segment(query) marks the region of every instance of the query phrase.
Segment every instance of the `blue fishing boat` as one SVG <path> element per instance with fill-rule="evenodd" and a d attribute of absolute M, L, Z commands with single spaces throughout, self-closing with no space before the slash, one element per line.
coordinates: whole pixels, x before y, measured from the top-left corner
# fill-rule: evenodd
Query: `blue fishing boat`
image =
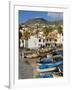
<path fill-rule="evenodd" d="M 47 58 L 44 58 L 38 61 L 37 62 L 37 63 L 42 64 L 52 63 L 52 60 Z"/>
<path fill-rule="evenodd" d="M 42 74 L 40 74 L 39 77 L 42 78 L 53 78 L 53 75 L 51 74 L 46 74 L 48 75 Z"/>
<path fill-rule="evenodd" d="M 60 50 L 56 52 L 58 56 L 59 55 L 62 55 L 63 57 L 63 50 Z"/>
<path fill-rule="evenodd" d="M 43 64 L 39 66 L 39 69 L 43 69 L 47 68 L 58 67 L 58 66 L 63 64 L 62 60 L 61 62 L 60 60 L 59 62 L 47 64 Z"/>
<path fill-rule="evenodd" d="M 62 55 L 63 57 L 63 50 L 55 50 L 52 52 L 53 56 L 56 55 Z"/>
<path fill-rule="evenodd" d="M 37 69 L 39 72 L 52 71 L 54 70 L 61 65 L 63 65 L 63 61 L 60 61 L 55 63 L 43 64 L 38 66 Z"/>
<path fill-rule="evenodd" d="M 39 64 L 47 64 L 48 62 L 48 64 L 53 62 L 52 55 L 47 55 L 47 57 L 41 58 L 39 58 L 41 59 L 36 62 Z"/>
<path fill-rule="evenodd" d="M 59 55 L 55 55 L 54 57 L 53 55 L 53 60 L 57 62 L 62 61 L 63 61 L 63 56 Z"/>

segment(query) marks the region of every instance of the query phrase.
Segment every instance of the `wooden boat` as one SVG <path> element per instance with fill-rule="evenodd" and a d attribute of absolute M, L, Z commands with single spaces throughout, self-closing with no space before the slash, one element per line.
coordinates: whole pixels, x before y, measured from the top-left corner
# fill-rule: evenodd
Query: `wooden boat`
<path fill-rule="evenodd" d="M 40 72 L 52 71 L 56 70 L 56 67 L 43 69 L 39 69 L 37 66 L 37 71 Z"/>
<path fill-rule="evenodd" d="M 40 55 L 36 54 L 29 54 L 24 57 L 26 58 L 36 58 Z"/>
<path fill-rule="evenodd" d="M 63 58 L 63 56 L 61 55 L 56 55 L 52 57 L 55 59 L 56 58 Z"/>

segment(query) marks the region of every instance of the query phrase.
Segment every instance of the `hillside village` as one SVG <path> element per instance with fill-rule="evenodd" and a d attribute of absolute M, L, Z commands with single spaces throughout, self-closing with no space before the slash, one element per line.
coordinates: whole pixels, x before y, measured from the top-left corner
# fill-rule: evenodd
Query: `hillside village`
<path fill-rule="evenodd" d="M 37 19 L 39 18 L 35 19 L 35 22 L 33 19 L 30 23 L 30 21 L 26 22 L 26 24 L 23 24 L 19 26 L 19 47 L 22 48 L 26 48 L 35 49 L 40 48 L 51 47 L 55 47 L 57 45 L 62 45 L 63 43 L 63 25 L 61 24 L 55 25 L 55 23 L 53 24 L 48 24 L 48 22 L 43 19 Z"/>

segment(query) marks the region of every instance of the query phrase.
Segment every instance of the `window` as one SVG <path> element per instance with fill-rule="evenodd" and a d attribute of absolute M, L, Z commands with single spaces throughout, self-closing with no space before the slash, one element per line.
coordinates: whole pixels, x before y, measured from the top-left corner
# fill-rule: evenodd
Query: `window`
<path fill-rule="evenodd" d="M 51 39 L 50 40 L 51 42 Z"/>
<path fill-rule="evenodd" d="M 46 44 L 46 48 L 48 46 L 47 42 Z"/>
<path fill-rule="evenodd" d="M 39 39 L 39 42 L 41 42 L 41 39 Z"/>
<path fill-rule="evenodd" d="M 22 42 L 23 43 L 24 43 L 23 39 Z"/>
<path fill-rule="evenodd" d="M 47 40 L 48 42 L 48 39 Z"/>
<path fill-rule="evenodd" d="M 45 42 L 45 39 L 43 39 L 43 42 Z"/>
<path fill-rule="evenodd" d="M 54 40 L 57 41 L 57 39 Z"/>
<path fill-rule="evenodd" d="M 39 47 L 42 48 L 42 44 L 39 44 Z"/>

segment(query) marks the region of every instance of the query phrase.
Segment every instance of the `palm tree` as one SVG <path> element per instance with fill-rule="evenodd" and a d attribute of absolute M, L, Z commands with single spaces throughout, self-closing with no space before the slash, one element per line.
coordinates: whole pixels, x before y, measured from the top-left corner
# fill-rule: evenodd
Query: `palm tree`
<path fill-rule="evenodd" d="M 39 29 L 40 27 L 38 23 L 36 26 L 36 30 L 37 29 L 35 33 L 37 36 L 38 38 Z"/>
<path fill-rule="evenodd" d="M 21 39 L 22 35 L 22 34 L 19 30 L 19 39 Z"/>
<path fill-rule="evenodd" d="M 22 25 L 19 24 L 19 30 L 22 29 Z"/>
<path fill-rule="evenodd" d="M 43 30 L 43 35 L 47 38 L 50 31 L 49 30 L 47 27 L 44 27 Z"/>
<path fill-rule="evenodd" d="M 24 31 L 23 36 L 24 41 L 25 39 L 25 48 L 28 48 L 28 40 L 30 37 L 31 33 L 28 31 Z"/>
<path fill-rule="evenodd" d="M 22 34 L 19 30 L 19 48 L 20 46 L 20 39 L 22 38 Z"/>
<path fill-rule="evenodd" d="M 52 32 L 54 28 L 51 26 L 49 26 L 48 29 L 51 33 Z"/>
<path fill-rule="evenodd" d="M 61 34 L 63 33 L 63 28 L 60 26 L 58 26 L 58 33 Z"/>

